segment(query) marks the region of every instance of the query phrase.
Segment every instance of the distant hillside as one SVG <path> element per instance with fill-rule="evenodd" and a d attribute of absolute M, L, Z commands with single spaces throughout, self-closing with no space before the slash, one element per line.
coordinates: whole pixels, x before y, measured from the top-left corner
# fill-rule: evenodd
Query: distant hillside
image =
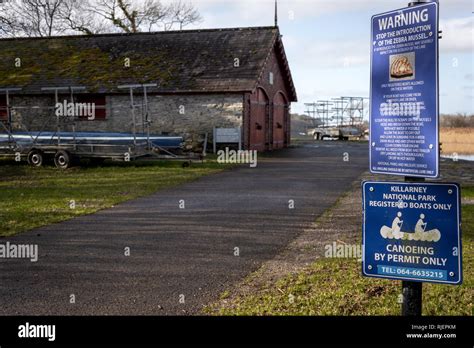
<path fill-rule="evenodd" d="M 468 115 L 458 114 L 454 115 L 442 114 L 440 117 L 440 126 L 442 127 L 465 128 L 474 128 L 474 115 Z"/>
<path fill-rule="evenodd" d="M 320 122 L 306 115 L 296 114 L 291 114 L 291 136 L 294 137 L 299 136 L 301 132 L 302 133 L 306 133 L 307 129 L 312 128 L 314 128 L 321 124 Z"/>

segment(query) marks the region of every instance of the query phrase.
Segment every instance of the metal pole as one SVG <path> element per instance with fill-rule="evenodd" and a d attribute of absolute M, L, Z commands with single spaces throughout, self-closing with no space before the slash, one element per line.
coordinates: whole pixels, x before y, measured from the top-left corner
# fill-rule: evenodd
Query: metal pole
<path fill-rule="evenodd" d="M 239 150 L 242 150 L 242 136 L 241 127 L 238 127 L 239 133 Z"/>
<path fill-rule="evenodd" d="M 9 92 L 7 89 L 6 94 L 6 105 L 7 121 L 9 130 L 11 133 L 11 116 L 10 112 L 9 97 Z"/>
<path fill-rule="evenodd" d="M 142 98 L 141 113 L 141 128 L 140 130 L 141 134 L 145 134 L 145 96 L 146 90 L 145 92 L 146 87 L 144 87 L 144 91 L 143 92 L 144 94 Z"/>
<path fill-rule="evenodd" d="M 217 147 L 216 142 L 216 127 L 214 127 L 213 130 L 213 153 L 216 154 Z"/>
<path fill-rule="evenodd" d="M 76 150 L 77 148 L 76 133 L 75 120 L 76 116 L 75 113 L 73 119 L 72 123 L 73 139 L 73 149 Z M 74 91 L 72 87 L 70 89 L 70 94 L 71 102 L 74 106 L 75 99 L 74 101 Z M 75 108 L 74 109 L 75 111 Z"/>
<path fill-rule="evenodd" d="M 410 7 L 423 4 L 434 2 L 439 2 L 436 0 L 415 0 L 417 1 L 413 1 L 408 4 L 408 7 Z"/>
<path fill-rule="evenodd" d="M 12 130 L 12 122 L 10 106 L 9 97 L 9 92 L 10 91 L 6 90 L 6 105 L 7 119 L 7 123 L 9 135 L 9 143 L 12 142 L 12 134 L 11 136 Z"/>
<path fill-rule="evenodd" d="M 423 282 L 402 281 L 402 295 L 403 299 L 402 308 L 402 316 L 422 316 L 422 288 Z M 412 177 L 405 177 L 405 182 L 423 182 L 426 180 L 424 178 Z"/>
<path fill-rule="evenodd" d="M 6 126 L 2 124 L 2 127 L 6 129 L 6 130 L 9 134 L 9 143 L 13 143 L 14 139 L 12 135 L 13 130 L 12 121 L 13 123 L 12 107 L 10 104 L 10 92 L 13 91 L 13 92 L 23 90 L 20 88 L 0 88 L 0 92 L 5 92 L 6 96 L 6 108 L 7 122 Z"/>
<path fill-rule="evenodd" d="M 148 107 L 147 92 L 146 88 L 149 87 L 156 87 L 159 85 L 155 84 L 133 84 L 129 85 L 120 85 L 116 88 L 121 89 L 129 89 L 130 99 L 130 104 L 132 116 L 133 128 L 134 145 L 136 146 L 137 145 L 136 134 L 136 122 L 135 107 L 134 94 L 133 90 L 136 88 L 143 88 L 144 90 L 144 97 L 146 100 L 146 105 L 142 105 L 142 120 L 143 122 L 144 112 L 144 107 L 146 107 L 147 118 L 148 120 L 148 111 L 149 113 Z M 148 129 L 148 133 L 149 135 L 149 131 Z"/>
<path fill-rule="evenodd" d="M 207 146 L 208 138 L 208 134 L 206 131 L 203 145 L 202 157 L 204 157 L 202 158 L 206 157 L 207 153 Z"/>
<path fill-rule="evenodd" d="M 402 307 L 402 316 L 422 316 L 422 283 L 420 282 L 402 281 L 403 300 Z"/>
<path fill-rule="evenodd" d="M 60 129 L 61 131 L 60 122 L 60 118 L 59 114 L 56 115 L 57 127 L 57 139 L 58 147 L 60 144 L 60 140 L 61 142 L 60 135 Z M 55 93 L 55 107 L 59 102 L 59 98 L 58 91 L 56 88 Z"/>
<path fill-rule="evenodd" d="M 402 316 L 422 316 L 422 288 L 423 282 L 402 281 L 402 294 L 403 298 L 402 309 Z M 425 178 L 415 177 L 405 177 L 405 182 L 425 182 Z"/>
<path fill-rule="evenodd" d="M 150 128 L 149 111 L 148 102 L 147 87 L 145 84 L 144 89 L 144 108 L 145 116 L 144 127 L 147 127 L 143 129 L 145 130 L 146 129 L 147 138 L 147 142 L 148 150 L 152 149 L 151 148 L 150 135 Z"/>
<path fill-rule="evenodd" d="M 133 127 L 133 131 L 134 143 L 135 147 L 137 145 L 136 136 L 136 126 L 135 109 L 133 93 L 133 89 L 131 86 L 130 91 L 131 108 Z"/>
<path fill-rule="evenodd" d="M 402 281 L 402 293 L 403 297 L 402 310 L 402 316 L 422 316 L 422 282 Z M 405 182 L 425 182 L 425 178 L 413 177 L 405 177 Z M 429 2 L 434 2 L 429 0 L 418 0 L 420 1 L 411 2 L 407 5 L 410 7 L 422 4 Z"/>

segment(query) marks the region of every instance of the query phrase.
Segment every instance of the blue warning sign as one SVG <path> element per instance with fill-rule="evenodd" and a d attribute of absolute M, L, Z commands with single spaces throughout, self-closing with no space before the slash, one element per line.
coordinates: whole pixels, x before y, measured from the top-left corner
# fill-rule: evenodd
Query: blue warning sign
<path fill-rule="evenodd" d="M 370 171 L 376 173 L 434 178 L 439 175 L 439 167 L 438 54 L 438 3 L 428 3 L 380 14 L 372 17 L 371 56 L 370 123 Z"/>

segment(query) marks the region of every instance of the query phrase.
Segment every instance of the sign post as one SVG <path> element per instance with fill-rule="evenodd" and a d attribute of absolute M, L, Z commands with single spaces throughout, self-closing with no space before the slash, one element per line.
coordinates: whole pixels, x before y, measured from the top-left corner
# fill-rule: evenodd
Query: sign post
<path fill-rule="evenodd" d="M 402 309 L 402 316 L 422 316 L 422 283 L 420 282 L 402 281 L 402 294 L 403 298 Z"/>
<path fill-rule="evenodd" d="M 402 281 L 402 316 L 422 316 L 422 290 L 423 284 L 422 282 Z M 426 180 L 423 178 L 409 177 L 405 177 L 405 182 L 416 181 L 420 182 L 424 182 Z"/>
<path fill-rule="evenodd" d="M 422 316 L 422 282 L 402 281 L 402 295 L 403 299 L 402 306 L 402 316 Z M 439 101 L 437 101 L 436 109 L 437 107 L 436 122 L 437 129 L 436 131 L 439 139 L 439 114 L 438 116 Z M 410 7 L 418 5 L 425 3 L 422 1 L 416 1 L 408 4 L 409 8 Z M 439 145 L 436 143 L 438 153 L 437 154 L 437 159 L 436 163 L 439 163 Z M 405 177 L 405 181 L 409 182 L 411 179 L 417 182 L 416 178 Z M 437 76 L 436 78 L 437 84 L 439 84 L 438 71 L 438 67 L 435 72 Z M 439 86 L 437 86 L 436 97 L 438 100 L 439 96 Z M 436 37 L 438 34 L 438 22 L 436 22 Z M 438 61 L 439 57 L 438 49 L 437 48 L 436 57 L 436 61 Z M 436 175 L 440 174 L 439 173 L 439 164 L 437 165 Z M 426 180 L 423 178 L 418 178 L 422 182 Z M 437 16 L 439 18 L 438 13 Z"/>
<path fill-rule="evenodd" d="M 363 274 L 367 276 L 402 280 L 402 315 L 420 316 L 422 312 L 422 281 L 457 285 L 462 283 L 460 212 L 460 188 L 458 184 L 427 183 L 424 178 L 437 178 L 439 174 L 439 122 L 438 31 L 439 15 L 437 1 L 421 0 L 412 2 L 405 8 L 372 16 L 371 29 L 370 155 L 370 169 L 372 173 L 404 176 L 405 182 L 363 182 L 364 211 L 363 234 Z"/>

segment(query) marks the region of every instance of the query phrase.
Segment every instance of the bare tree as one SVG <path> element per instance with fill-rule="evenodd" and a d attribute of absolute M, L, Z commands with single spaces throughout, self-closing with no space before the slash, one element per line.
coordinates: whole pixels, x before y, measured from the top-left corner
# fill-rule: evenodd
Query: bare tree
<path fill-rule="evenodd" d="M 90 35 L 98 33 L 117 32 L 134 33 L 144 31 L 182 29 L 191 24 L 201 21 L 199 13 L 192 4 L 177 0 L 165 6 L 160 0 L 14 0 L 0 2 L 0 36 L 15 37 L 27 36 L 32 37 L 43 37 L 62 34 L 79 33 Z"/>
<path fill-rule="evenodd" d="M 113 24 L 119 30 L 128 33 L 134 33 L 142 31 L 163 30 L 169 30 L 174 29 L 177 25 L 181 31 L 185 26 L 202 21 L 199 13 L 192 4 L 177 0 L 166 6 L 162 4 L 159 0 L 147 0 L 139 2 L 128 0 L 97 0 L 91 4 L 90 11 Z"/>
<path fill-rule="evenodd" d="M 63 25 L 62 21 L 59 15 L 61 8 L 67 0 L 11 0 L 0 3 L 0 31 L 6 36 L 49 36 L 67 31 L 67 27 Z"/>
<path fill-rule="evenodd" d="M 88 35 L 92 35 L 98 33 L 107 32 L 110 25 L 99 20 L 94 15 L 90 15 L 89 2 L 82 0 L 66 0 L 60 10 L 59 15 L 63 23 L 68 29 L 68 31 L 76 32 Z"/>
<path fill-rule="evenodd" d="M 179 30 L 182 30 L 185 26 L 196 23 L 200 22 L 202 19 L 199 13 L 195 7 L 190 3 L 185 3 L 181 1 L 178 1 L 171 3 L 168 9 L 169 13 L 168 17 L 169 21 L 164 23 L 164 30 L 170 30 L 174 28 L 175 24 L 179 25 Z"/>
<path fill-rule="evenodd" d="M 132 4 L 132 1 L 128 0 L 97 0 L 95 1 L 91 1 L 91 5 L 88 11 L 112 25 L 120 31 L 128 33 L 135 33 L 141 31 L 145 28 L 150 29 L 164 19 L 167 15 L 167 8 L 162 5 L 160 1 L 154 0 L 147 0 L 143 2 Z"/>

